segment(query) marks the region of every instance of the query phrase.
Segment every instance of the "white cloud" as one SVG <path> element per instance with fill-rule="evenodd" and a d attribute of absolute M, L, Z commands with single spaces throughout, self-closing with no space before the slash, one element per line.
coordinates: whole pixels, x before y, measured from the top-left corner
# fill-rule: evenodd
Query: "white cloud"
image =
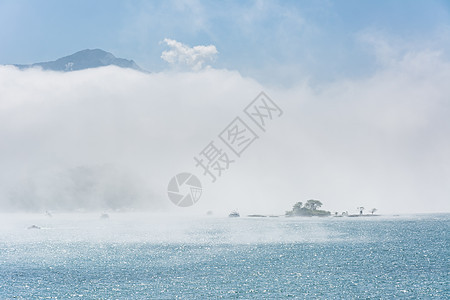
<path fill-rule="evenodd" d="M 356 206 L 376 207 L 383 213 L 390 212 L 449 211 L 450 179 L 450 141 L 449 99 L 450 63 L 434 52 L 412 52 L 390 63 L 369 78 L 357 80 L 342 80 L 331 85 L 313 89 L 308 84 L 300 84 L 288 89 L 269 89 L 232 71 L 209 69 L 199 72 L 165 72 L 148 74 L 111 67 L 67 73 L 46 72 L 38 70 L 20 71 L 11 67 L 0 67 L 0 210 L 10 207 L 44 209 L 85 207 L 89 209 L 119 206 L 176 209 L 167 199 L 166 190 L 169 179 L 178 172 L 197 172 L 205 188 L 203 196 L 193 209 L 204 212 L 210 209 L 224 212 L 237 208 L 243 213 L 281 213 L 295 202 L 315 198 L 323 200 L 326 209 L 355 211 Z M 194 158 L 261 91 L 265 90 L 286 112 L 245 152 L 214 185 L 195 168 Z"/>
<path fill-rule="evenodd" d="M 164 41 L 171 49 L 162 53 L 161 58 L 166 61 L 171 65 L 180 67 L 184 68 L 186 67 L 195 71 L 197 71 L 205 67 L 206 63 L 214 59 L 218 52 L 215 46 L 211 45 L 205 46 L 201 45 L 190 47 L 186 45 L 171 39 L 166 38 Z"/>

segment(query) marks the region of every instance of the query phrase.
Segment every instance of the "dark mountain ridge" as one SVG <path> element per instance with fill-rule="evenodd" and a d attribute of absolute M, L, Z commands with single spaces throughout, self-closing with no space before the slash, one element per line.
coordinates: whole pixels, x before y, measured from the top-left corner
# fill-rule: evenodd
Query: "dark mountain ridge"
<path fill-rule="evenodd" d="M 123 68 L 128 68 L 140 71 L 145 71 L 137 65 L 134 61 L 116 57 L 109 52 L 99 49 L 87 49 L 75 53 L 71 55 L 60 58 L 54 61 L 36 63 L 25 65 L 15 64 L 15 66 L 21 69 L 24 69 L 36 67 L 40 67 L 44 70 L 49 70 L 67 72 L 113 65 Z"/>

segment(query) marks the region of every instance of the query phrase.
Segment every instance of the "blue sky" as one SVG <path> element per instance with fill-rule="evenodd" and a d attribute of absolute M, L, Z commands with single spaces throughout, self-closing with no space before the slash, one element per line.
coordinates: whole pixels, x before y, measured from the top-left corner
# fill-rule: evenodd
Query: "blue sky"
<path fill-rule="evenodd" d="M 219 53 L 213 67 L 238 70 L 244 75 L 268 82 L 288 82 L 306 78 L 314 82 L 330 81 L 343 78 L 357 78 L 372 74 L 380 66 L 379 45 L 389 45 L 394 53 L 424 49 L 433 49 L 447 55 L 450 48 L 450 2 L 442 0 L 403 1 L 240 1 L 69 1 L 45 0 L 41 1 L 0 0 L 0 64 L 27 63 L 51 60 L 88 48 L 101 48 L 121 57 L 133 59 L 142 67 L 151 71 L 160 71 L 168 66 L 159 56 L 168 47 L 161 41 L 165 38 L 170 38 L 191 46 L 200 45 L 215 45 Z"/>

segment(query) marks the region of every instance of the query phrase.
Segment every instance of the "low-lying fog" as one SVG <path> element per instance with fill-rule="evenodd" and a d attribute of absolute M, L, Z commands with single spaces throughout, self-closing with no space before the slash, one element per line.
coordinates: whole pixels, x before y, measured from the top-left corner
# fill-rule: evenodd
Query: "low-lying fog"
<path fill-rule="evenodd" d="M 110 214 L 84 213 L 78 214 L 74 213 L 53 215 L 13 213 L 15 214 L 0 214 L 0 243 L 5 245 L 37 243 L 61 244 L 82 242 L 97 243 L 139 243 L 162 244 L 239 244 L 278 243 L 288 243 L 356 242 L 373 242 L 376 238 L 373 232 L 366 232 L 362 230 L 356 230 L 361 226 L 354 223 L 397 221 L 413 219 L 419 221 L 422 217 L 417 215 L 389 216 L 370 218 L 336 218 L 332 217 L 324 218 L 299 218 L 271 217 L 259 218 L 251 217 L 231 218 L 222 215 L 204 216 L 192 216 L 155 213 L 116 213 Z M 433 217 L 423 215 L 429 220 Z M 434 216 L 439 219 L 439 214 Z M 378 233 L 383 236 L 382 232 Z"/>
<path fill-rule="evenodd" d="M 450 121 L 448 117 L 450 112 L 450 65 L 439 54 L 426 52 L 411 53 L 386 65 L 372 76 L 364 79 L 340 81 L 314 88 L 305 81 L 290 87 L 263 86 L 251 78 L 244 78 L 236 71 L 207 69 L 196 72 L 165 72 L 148 74 L 111 67 L 66 73 L 48 72 L 33 69 L 22 71 L 10 66 L 0 66 L 0 211 L 142 211 L 171 211 L 204 213 L 210 209 L 224 214 L 235 209 L 251 213 L 282 214 L 296 202 L 317 199 L 323 201 L 325 210 L 356 212 L 356 206 L 377 207 L 380 213 L 450 211 Z M 259 138 L 213 183 L 195 165 L 194 159 L 245 108 L 263 90 L 285 111 L 282 116 L 272 121 L 266 132 L 258 132 Z M 200 201 L 191 208 L 182 209 L 175 206 L 167 199 L 167 186 L 170 178 L 181 171 L 198 174 L 204 189 Z"/>

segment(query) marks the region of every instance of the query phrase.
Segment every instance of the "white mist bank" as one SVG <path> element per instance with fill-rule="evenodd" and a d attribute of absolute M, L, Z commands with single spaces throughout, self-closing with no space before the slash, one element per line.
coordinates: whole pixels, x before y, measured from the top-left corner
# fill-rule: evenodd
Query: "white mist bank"
<path fill-rule="evenodd" d="M 333 240 L 337 241 L 343 238 L 343 234 L 331 229 L 328 223 L 340 220 L 309 218 L 245 218 L 235 219 L 226 217 L 210 216 L 192 216 L 168 214 L 134 213 L 110 214 L 109 219 L 102 219 L 99 214 L 92 213 L 80 214 L 56 214 L 50 218 L 41 214 L 19 214 L 1 214 L 2 218 L 0 222 L 0 243 L 14 244 L 29 243 L 74 243 L 78 242 L 103 243 L 139 243 L 162 244 L 174 243 L 187 244 L 243 244 L 293 242 L 320 242 Z M 41 229 L 27 229 L 33 225 L 37 226 Z M 351 239 L 350 235 L 345 239 Z"/>
<path fill-rule="evenodd" d="M 17 213 L 11 214 L 0 214 L 0 243 L 9 245 L 13 248 L 13 244 L 31 244 L 44 243 L 56 248 L 59 244 L 63 248 L 65 244 L 82 243 L 111 244 L 137 243 L 165 245 L 170 244 L 199 244 L 203 245 L 234 244 L 289 243 L 358 242 L 375 242 L 373 235 L 364 232 L 344 231 L 345 227 L 355 223 L 400 222 L 407 220 L 417 221 L 435 219 L 445 219 L 448 215 L 419 215 L 385 216 L 370 218 L 336 218 L 332 217 L 320 218 L 316 217 L 308 218 L 303 217 L 255 218 L 244 217 L 238 218 L 231 218 L 219 215 L 213 216 L 196 216 L 183 214 L 163 213 L 111 213 L 107 219 L 101 218 L 99 213 L 70 213 L 54 214 L 51 218 L 43 214 Z M 33 225 L 41 229 L 29 229 Z"/>
<path fill-rule="evenodd" d="M 449 93 L 450 68 L 448 62 L 434 53 L 417 53 L 408 55 L 386 66 L 369 78 L 351 81 L 345 80 L 317 88 L 302 83 L 288 89 L 264 86 L 233 71 L 209 69 L 198 72 L 166 72 L 150 74 L 110 67 L 68 73 L 46 72 L 38 70 L 20 71 L 12 67 L 0 66 L 0 211 L 137 210 L 195 212 L 240 210 L 251 213 L 282 214 L 296 202 L 317 199 L 323 201 L 325 210 L 355 212 L 357 206 L 376 207 L 380 213 L 450 211 L 450 146 Z M 196 169 L 193 158 L 228 125 L 262 89 L 284 110 L 283 116 L 273 122 L 254 144 L 213 184 Z M 180 172 L 198 172 L 204 188 L 200 201 L 191 208 L 182 209 L 174 206 L 167 198 L 166 191 L 169 178 Z"/>

